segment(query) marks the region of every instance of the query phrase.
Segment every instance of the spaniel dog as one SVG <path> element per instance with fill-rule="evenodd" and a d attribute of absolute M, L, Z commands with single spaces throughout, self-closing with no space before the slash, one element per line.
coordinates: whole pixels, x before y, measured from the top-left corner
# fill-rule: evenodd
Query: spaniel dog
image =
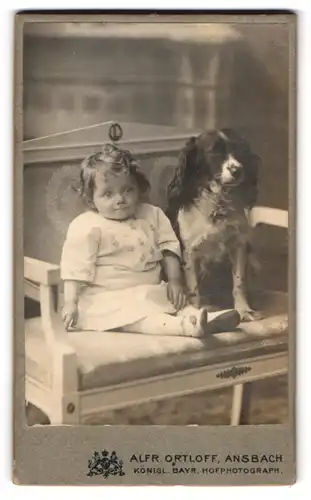
<path fill-rule="evenodd" d="M 231 264 L 233 284 L 232 294 L 235 308 L 239 313 L 243 322 L 261 318 L 261 314 L 252 310 L 248 304 L 246 285 L 246 271 L 250 240 L 250 228 L 247 216 L 249 211 L 256 202 L 257 192 L 259 159 L 251 150 L 247 142 L 233 130 L 229 129 L 205 132 L 197 137 L 192 137 L 187 143 L 181 153 L 178 166 L 174 176 L 168 187 L 168 209 L 167 214 L 179 238 L 183 253 L 183 265 L 185 281 L 191 303 L 198 305 L 200 301 L 197 275 L 195 263 L 199 260 L 204 269 L 208 271 L 209 264 L 223 261 L 224 257 L 228 257 Z"/>

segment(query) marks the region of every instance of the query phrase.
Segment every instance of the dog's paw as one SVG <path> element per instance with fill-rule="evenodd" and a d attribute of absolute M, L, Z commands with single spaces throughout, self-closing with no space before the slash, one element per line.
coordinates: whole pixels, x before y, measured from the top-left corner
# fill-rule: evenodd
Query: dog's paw
<path fill-rule="evenodd" d="M 245 309 L 237 309 L 239 313 L 241 320 L 241 322 L 247 322 L 258 321 L 264 318 L 263 314 L 259 311 L 255 311 L 249 308 Z"/>

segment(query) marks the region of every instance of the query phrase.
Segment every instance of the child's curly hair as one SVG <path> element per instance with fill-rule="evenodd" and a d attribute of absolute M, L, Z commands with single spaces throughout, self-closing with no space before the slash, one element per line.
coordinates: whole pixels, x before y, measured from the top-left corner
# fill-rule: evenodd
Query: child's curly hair
<path fill-rule="evenodd" d="M 139 170 L 139 166 L 137 162 L 129 151 L 121 149 L 114 144 L 107 143 L 103 146 L 102 151 L 87 156 L 81 163 L 79 192 L 87 206 L 93 210 L 97 211 L 93 201 L 93 197 L 95 185 L 95 180 L 96 172 L 101 168 L 105 168 L 107 171 L 116 175 L 124 173 L 134 178 L 137 184 L 141 196 L 145 195 L 150 189 L 150 184 L 144 174 Z"/>

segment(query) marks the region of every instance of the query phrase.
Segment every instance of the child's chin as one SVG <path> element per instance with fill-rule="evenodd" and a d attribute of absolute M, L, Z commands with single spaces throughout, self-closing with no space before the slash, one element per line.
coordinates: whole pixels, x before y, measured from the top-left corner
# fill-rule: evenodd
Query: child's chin
<path fill-rule="evenodd" d="M 107 218 L 114 220 L 125 220 L 129 218 L 133 217 L 134 213 L 131 211 L 121 210 L 119 211 L 113 212 L 113 213 L 106 217 Z"/>

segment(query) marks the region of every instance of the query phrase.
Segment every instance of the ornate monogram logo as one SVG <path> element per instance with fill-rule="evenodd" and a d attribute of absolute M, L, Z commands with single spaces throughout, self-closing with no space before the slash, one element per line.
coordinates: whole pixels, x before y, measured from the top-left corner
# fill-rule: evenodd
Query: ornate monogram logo
<path fill-rule="evenodd" d="M 86 475 L 90 477 L 99 475 L 104 477 L 106 479 L 110 476 L 124 476 L 125 474 L 123 470 L 123 461 L 118 458 L 116 452 L 113 450 L 110 456 L 108 451 L 105 450 L 100 452 L 96 451 L 94 453 L 91 460 L 88 461 L 88 465 L 89 471 Z"/>

